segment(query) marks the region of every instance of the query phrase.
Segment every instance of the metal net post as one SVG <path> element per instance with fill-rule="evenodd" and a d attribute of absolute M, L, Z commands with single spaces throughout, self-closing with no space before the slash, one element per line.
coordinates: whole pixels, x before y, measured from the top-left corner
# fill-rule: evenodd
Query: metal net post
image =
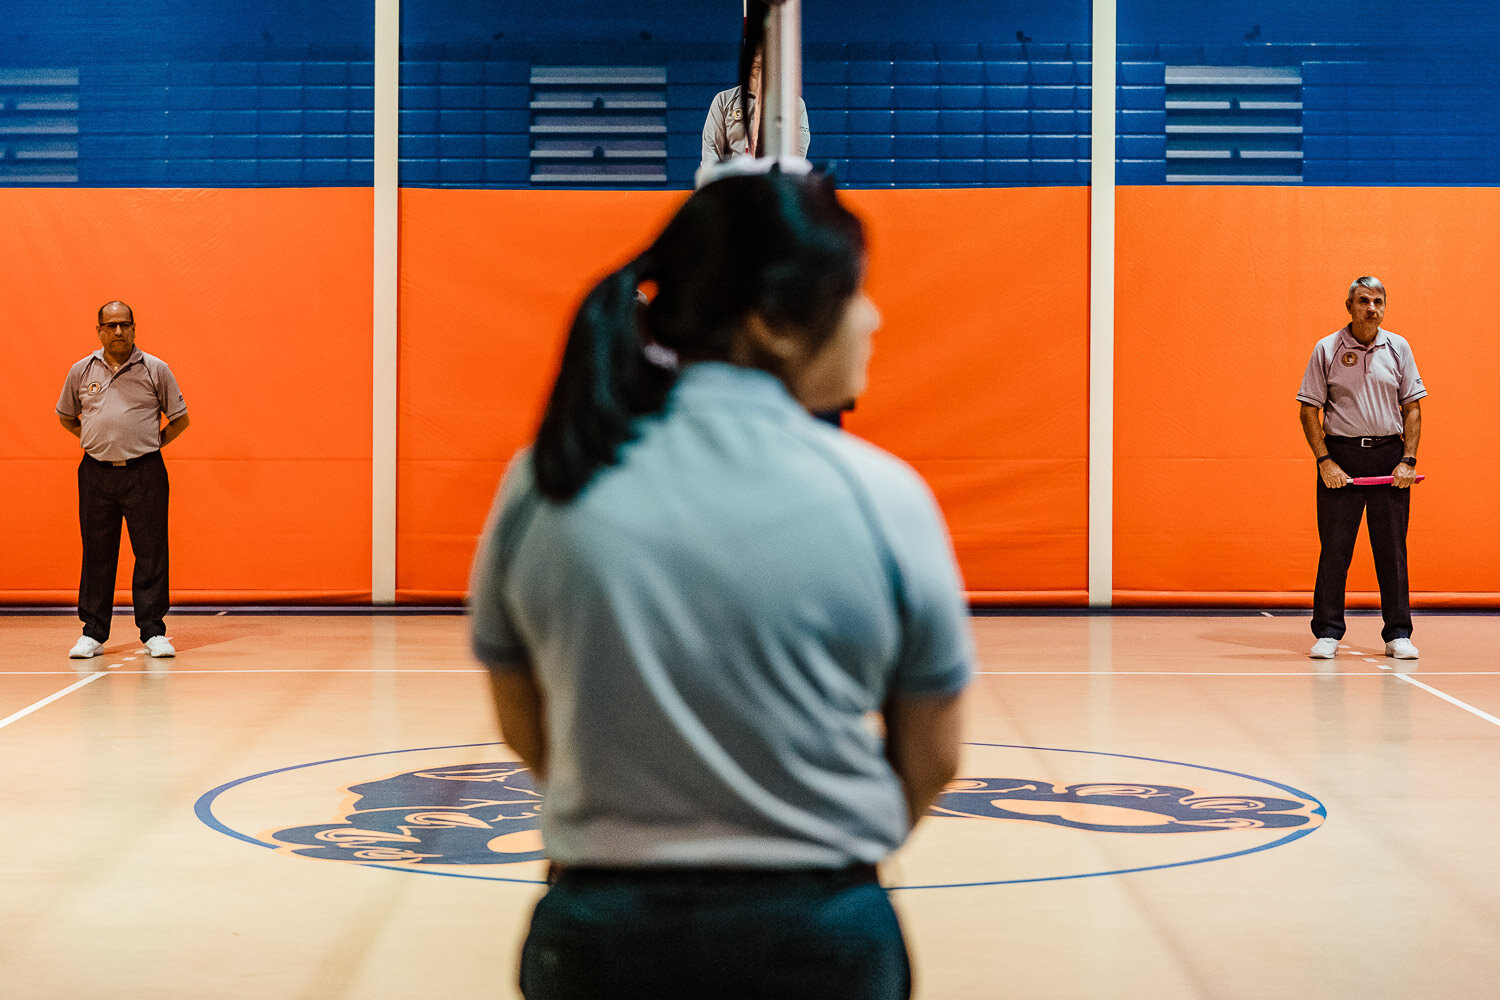
<path fill-rule="evenodd" d="M 765 143 L 762 155 L 774 157 L 799 157 L 801 77 L 801 0 L 770 0 L 771 6 L 768 14 L 764 60 L 764 116 Z"/>

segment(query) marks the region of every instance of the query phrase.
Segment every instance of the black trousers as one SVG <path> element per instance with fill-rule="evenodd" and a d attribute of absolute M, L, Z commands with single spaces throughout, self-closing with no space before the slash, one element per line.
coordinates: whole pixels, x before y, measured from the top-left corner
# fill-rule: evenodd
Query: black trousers
<path fill-rule="evenodd" d="M 79 616 L 83 623 L 83 634 L 103 643 L 109 638 L 122 518 L 128 530 L 135 561 L 132 582 L 132 599 L 136 623 L 142 640 L 166 633 L 164 621 L 169 605 L 168 554 L 168 476 L 159 450 L 120 467 L 85 456 L 78 469 L 79 511 L 83 558 L 79 592 Z"/>
<path fill-rule="evenodd" d="M 520 986 L 527 1000 L 903 1000 L 912 994 L 911 970 L 903 932 L 888 897 L 871 868 L 816 871 L 592 870 L 564 868 L 536 907 L 520 961 Z"/>
<path fill-rule="evenodd" d="M 1317 517 L 1321 550 L 1315 586 L 1312 631 L 1316 637 L 1342 638 L 1345 632 L 1345 602 L 1346 580 L 1362 518 L 1366 523 L 1380 591 L 1384 642 L 1412 635 L 1412 624 L 1409 601 L 1406 546 L 1411 490 L 1385 486 L 1349 486 L 1329 490 L 1319 478 L 1317 485 Z M 1329 439 L 1325 443 L 1332 458 L 1351 477 L 1390 475 L 1403 455 L 1401 439 L 1365 449 L 1353 441 Z"/>

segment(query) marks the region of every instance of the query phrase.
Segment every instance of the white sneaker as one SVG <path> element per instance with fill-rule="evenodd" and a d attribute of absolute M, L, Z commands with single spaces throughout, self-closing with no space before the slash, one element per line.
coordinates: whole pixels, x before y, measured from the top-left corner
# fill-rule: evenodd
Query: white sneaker
<path fill-rule="evenodd" d="M 1400 659 L 1419 659 L 1419 651 L 1407 637 L 1398 637 L 1385 644 L 1385 656 Z"/>
<path fill-rule="evenodd" d="M 82 659 L 91 658 L 99 654 L 102 648 L 102 643 L 86 635 L 81 637 L 69 652 L 69 658 Z"/>
<path fill-rule="evenodd" d="M 1330 637 L 1324 637 L 1316 640 L 1309 654 L 1310 658 L 1325 659 L 1331 659 L 1335 657 L 1338 646 L 1338 639 Z"/>
<path fill-rule="evenodd" d="M 175 656 L 175 649 L 164 635 L 158 635 L 146 640 L 145 647 L 150 657 L 158 658 L 171 657 Z"/>

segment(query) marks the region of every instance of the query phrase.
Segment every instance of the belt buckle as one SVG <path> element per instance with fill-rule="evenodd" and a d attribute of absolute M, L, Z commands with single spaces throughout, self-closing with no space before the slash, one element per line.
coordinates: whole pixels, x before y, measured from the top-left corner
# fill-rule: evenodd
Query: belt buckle
<path fill-rule="evenodd" d="M 125 467 L 129 464 L 127 459 L 127 461 L 112 461 L 110 464 L 114 467 Z"/>
<path fill-rule="evenodd" d="M 1375 446 L 1374 442 L 1378 439 L 1372 437 L 1360 437 L 1360 446 L 1363 448 L 1370 448 Z"/>

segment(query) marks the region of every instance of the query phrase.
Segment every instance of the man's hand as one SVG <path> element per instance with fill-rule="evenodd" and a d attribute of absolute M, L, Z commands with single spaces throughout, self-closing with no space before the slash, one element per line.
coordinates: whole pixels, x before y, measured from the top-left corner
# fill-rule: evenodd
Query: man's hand
<path fill-rule="evenodd" d="M 1415 468 L 1405 463 L 1399 463 L 1392 472 L 1393 480 L 1392 485 L 1398 488 L 1408 489 L 1415 483 L 1417 475 Z"/>
<path fill-rule="evenodd" d="M 1346 486 L 1351 479 L 1333 459 L 1328 461 L 1320 463 L 1318 467 L 1323 484 L 1329 489 L 1337 489 Z"/>

